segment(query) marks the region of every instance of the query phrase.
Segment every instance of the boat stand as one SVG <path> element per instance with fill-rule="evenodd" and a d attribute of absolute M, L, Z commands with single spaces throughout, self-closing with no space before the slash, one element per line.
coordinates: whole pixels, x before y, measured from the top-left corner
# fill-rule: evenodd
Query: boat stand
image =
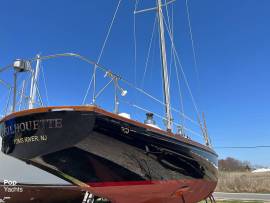
<path fill-rule="evenodd" d="M 83 203 L 94 203 L 95 199 L 95 196 L 92 194 L 88 192 L 86 192 L 84 196 L 84 198 L 82 202 Z"/>
<path fill-rule="evenodd" d="M 210 196 L 209 194 L 209 196 L 206 200 L 205 198 L 205 203 L 208 203 L 207 199 L 209 198 L 210 202 L 211 203 L 216 203 L 216 201 L 212 193 Z"/>

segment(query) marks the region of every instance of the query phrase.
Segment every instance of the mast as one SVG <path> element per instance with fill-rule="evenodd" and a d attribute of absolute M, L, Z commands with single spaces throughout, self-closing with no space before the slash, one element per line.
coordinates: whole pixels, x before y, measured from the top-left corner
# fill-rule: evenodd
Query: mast
<path fill-rule="evenodd" d="M 168 73 L 167 64 L 166 51 L 166 47 L 164 31 L 164 26 L 162 10 L 162 2 L 161 0 L 157 0 L 157 6 L 159 21 L 159 26 L 160 32 L 159 30 L 160 35 L 161 49 L 162 63 L 162 67 L 163 85 L 164 101 L 165 105 L 166 121 L 167 119 L 166 126 L 168 131 L 171 131 L 172 129 L 172 116 L 170 104 L 170 94 L 169 90 L 170 90 L 169 84 Z"/>
<path fill-rule="evenodd" d="M 37 86 L 38 75 L 39 75 L 40 64 L 41 58 L 40 60 L 40 55 L 37 55 L 36 58 L 37 58 L 35 71 L 33 72 L 32 73 L 31 83 L 30 92 L 29 105 L 29 109 L 33 109 L 36 98 Z"/>

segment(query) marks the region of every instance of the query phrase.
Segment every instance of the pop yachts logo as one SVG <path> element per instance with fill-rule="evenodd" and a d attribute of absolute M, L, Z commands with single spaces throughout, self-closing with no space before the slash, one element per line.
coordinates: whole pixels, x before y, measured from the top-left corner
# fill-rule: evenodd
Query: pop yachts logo
<path fill-rule="evenodd" d="M 4 191 L 8 193 L 21 192 L 23 192 L 23 188 L 21 186 L 17 185 L 17 181 L 11 180 L 4 180 Z"/>

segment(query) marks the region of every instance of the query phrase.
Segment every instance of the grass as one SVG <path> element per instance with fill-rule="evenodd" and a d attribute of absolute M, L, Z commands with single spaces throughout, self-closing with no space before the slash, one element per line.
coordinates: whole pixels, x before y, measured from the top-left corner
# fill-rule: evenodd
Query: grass
<path fill-rule="evenodd" d="M 262 201 L 248 201 L 244 200 L 246 201 L 234 200 L 216 200 L 216 203 L 265 203 Z M 199 202 L 202 203 L 206 203 L 203 201 Z M 208 202 L 210 202 L 209 200 Z"/>
<path fill-rule="evenodd" d="M 223 200 L 225 201 L 216 201 L 216 203 L 264 203 L 261 201 L 244 201 L 230 200 L 232 201 L 226 200 L 227 201 Z"/>
<path fill-rule="evenodd" d="M 260 193 L 270 193 L 270 174 L 269 172 L 263 173 L 240 172 L 219 172 L 219 177 L 218 186 L 217 184 L 216 192 L 235 192 Z"/>

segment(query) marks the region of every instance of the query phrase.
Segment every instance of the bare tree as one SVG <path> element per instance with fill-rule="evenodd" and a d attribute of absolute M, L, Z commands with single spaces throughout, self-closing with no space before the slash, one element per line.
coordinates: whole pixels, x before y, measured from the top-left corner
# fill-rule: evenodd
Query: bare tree
<path fill-rule="evenodd" d="M 227 157 L 229 158 L 219 160 L 218 164 L 219 166 L 219 170 L 224 171 L 249 171 L 251 170 L 251 166 L 250 162 L 246 161 L 242 161 L 235 159 L 231 157 Z"/>

